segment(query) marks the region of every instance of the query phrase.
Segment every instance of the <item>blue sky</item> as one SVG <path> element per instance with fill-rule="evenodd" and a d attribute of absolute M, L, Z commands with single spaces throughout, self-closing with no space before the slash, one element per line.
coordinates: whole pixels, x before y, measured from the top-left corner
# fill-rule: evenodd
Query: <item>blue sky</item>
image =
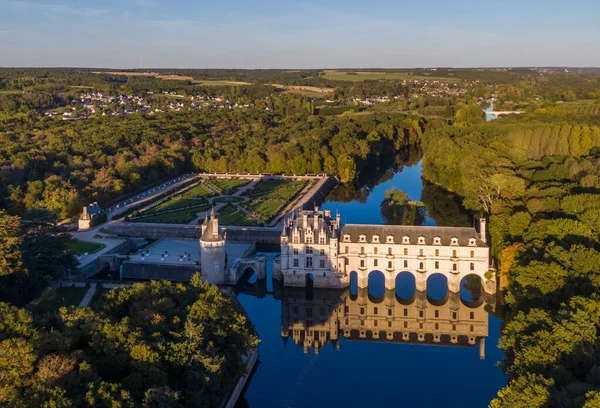
<path fill-rule="evenodd" d="M 262 0 L 233 1 L 175 0 L 0 0 L 0 66 L 62 66 L 138 68 L 142 57 L 143 67 L 206 68 L 281 68 L 390 67 L 564 66 L 600 66 L 600 0 L 506 0 L 484 1 L 462 0 L 413 0 L 409 1 L 355 0 L 286 1 Z"/>

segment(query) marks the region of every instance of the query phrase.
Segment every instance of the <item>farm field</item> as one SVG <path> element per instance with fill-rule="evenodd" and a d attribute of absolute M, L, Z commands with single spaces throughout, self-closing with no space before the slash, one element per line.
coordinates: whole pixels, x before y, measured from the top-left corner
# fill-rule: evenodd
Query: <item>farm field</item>
<path fill-rule="evenodd" d="M 61 306 L 78 306 L 88 290 L 88 287 L 60 287 L 55 290 L 58 296 L 61 300 Z"/>
<path fill-rule="evenodd" d="M 140 72 L 118 71 L 97 71 L 93 74 L 102 74 L 115 75 L 132 76 L 155 77 L 159 79 L 168 80 L 174 80 L 193 81 L 193 77 L 189 76 L 171 75 L 163 75 L 155 73 Z"/>
<path fill-rule="evenodd" d="M 213 178 L 208 180 L 209 183 L 224 194 L 229 195 L 234 194 L 238 189 L 238 188 L 250 183 L 251 180 L 247 179 L 235 179 Z"/>
<path fill-rule="evenodd" d="M 226 205 L 219 210 L 218 215 L 219 220 L 220 224 L 225 225 L 248 226 L 257 226 L 257 223 L 253 220 L 247 217 L 247 215 L 242 212 L 236 207 L 232 205 Z"/>
<path fill-rule="evenodd" d="M 438 77 L 433 73 L 430 75 L 412 75 L 408 72 L 389 72 L 389 73 L 377 71 L 359 71 L 354 74 L 347 74 L 352 71 L 325 71 L 322 77 L 333 80 L 348 81 L 382 80 L 430 80 L 453 81 L 453 80 L 460 81 L 460 78 L 444 77 Z"/>
<path fill-rule="evenodd" d="M 192 84 L 202 85 L 209 86 L 233 86 L 248 85 L 252 85 L 252 83 L 240 81 L 217 80 L 192 80 Z"/>
<path fill-rule="evenodd" d="M 85 253 L 94 253 L 100 250 L 105 247 L 105 245 L 92 242 L 84 241 L 73 239 L 67 243 L 68 247 L 77 255 L 81 255 Z"/>

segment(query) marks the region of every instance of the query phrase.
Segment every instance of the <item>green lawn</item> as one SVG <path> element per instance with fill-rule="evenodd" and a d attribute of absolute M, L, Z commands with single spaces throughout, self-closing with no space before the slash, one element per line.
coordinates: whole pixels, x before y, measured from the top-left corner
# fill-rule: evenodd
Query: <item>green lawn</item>
<path fill-rule="evenodd" d="M 269 201 L 253 200 L 245 205 L 246 208 L 266 223 L 270 221 L 281 209 L 286 203 L 285 201 Z"/>
<path fill-rule="evenodd" d="M 62 298 L 62 304 L 65 306 L 78 306 L 89 289 L 85 287 L 61 287 L 56 289 L 58 296 Z"/>
<path fill-rule="evenodd" d="M 213 199 L 213 203 L 231 203 L 233 202 L 238 203 L 244 201 L 244 198 L 236 196 L 221 196 Z"/>
<path fill-rule="evenodd" d="M 255 187 L 245 193 L 244 196 L 248 196 L 254 198 L 258 198 L 262 200 L 277 200 L 288 201 L 306 186 L 307 181 L 285 180 L 267 180 L 265 181 L 261 181 L 255 185 Z"/>
<path fill-rule="evenodd" d="M 77 255 L 81 255 L 85 253 L 94 253 L 100 251 L 106 245 L 97 243 L 85 241 L 81 241 L 76 239 L 71 239 L 67 244 L 70 249 Z"/>
<path fill-rule="evenodd" d="M 239 179 L 231 178 L 233 179 L 223 178 L 210 178 L 209 183 L 215 187 L 224 194 L 230 195 L 235 193 L 239 187 L 243 186 L 249 183 L 252 180 L 246 179 Z"/>
<path fill-rule="evenodd" d="M 148 214 L 177 209 L 196 205 L 200 206 L 206 204 L 206 200 L 190 199 L 178 198 L 174 198 L 167 201 L 157 206 L 152 208 L 145 213 Z"/>
<path fill-rule="evenodd" d="M 384 80 L 435 80 L 451 82 L 455 81 L 459 81 L 462 79 L 450 77 L 438 77 L 433 73 L 430 75 L 412 75 L 408 72 L 378 72 L 374 71 L 368 72 L 356 72 L 356 74 L 349 74 L 339 71 L 341 72 L 328 72 L 321 76 L 327 79 L 346 81 Z"/>
<path fill-rule="evenodd" d="M 205 198 L 210 197 L 214 195 L 214 193 L 201 183 L 197 185 L 188 190 L 182 194 L 182 197 L 187 198 Z"/>
<path fill-rule="evenodd" d="M 133 222 L 146 223 L 163 223 L 182 224 L 186 224 L 196 218 L 196 213 L 199 212 L 208 210 L 210 207 L 206 205 L 199 207 L 178 211 L 157 215 L 149 216 L 135 219 Z"/>
<path fill-rule="evenodd" d="M 236 207 L 232 205 L 227 205 L 219 210 L 218 216 L 220 224 L 224 225 L 247 226 L 256 226 L 257 224 L 254 220 L 249 218 L 242 212 Z"/>

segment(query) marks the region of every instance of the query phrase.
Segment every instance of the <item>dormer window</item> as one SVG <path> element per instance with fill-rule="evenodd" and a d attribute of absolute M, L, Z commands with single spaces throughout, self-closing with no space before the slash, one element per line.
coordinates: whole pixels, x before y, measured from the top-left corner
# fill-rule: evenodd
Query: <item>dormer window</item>
<path fill-rule="evenodd" d="M 373 243 L 379 243 L 379 236 L 377 235 L 373 235 L 372 240 Z"/>
<path fill-rule="evenodd" d="M 366 242 L 366 235 L 360 235 L 359 238 L 359 242 Z"/>
<path fill-rule="evenodd" d="M 434 245 L 441 245 L 441 238 L 439 237 L 434 237 L 434 240 L 433 241 Z"/>
<path fill-rule="evenodd" d="M 392 235 L 388 235 L 386 238 L 386 243 L 394 243 L 394 237 Z"/>
<path fill-rule="evenodd" d="M 418 244 L 425 244 L 425 237 L 421 236 L 419 237 L 418 238 Z"/>
<path fill-rule="evenodd" d="M 343 239 L 344 242 L 350 242 L 350 235 L 348 234 L 344 234 Z"/>
<path fill-rule="evenodd" d="M 469 246 L 476 246 L 476 242 L 475 238 L 470 238 L 469 241 Z"/>
<path fill-rule="evenodd" d="M 402 239 L 402 243 L 405 244 L 410 244 L 410 237 L 406 236 L 405 235 Z"/>
<path fill-rule="evenodd" d="M 451 240 L 451 245 L 458 245 L 458 238 L 454 237 L 452 237 Z"/>

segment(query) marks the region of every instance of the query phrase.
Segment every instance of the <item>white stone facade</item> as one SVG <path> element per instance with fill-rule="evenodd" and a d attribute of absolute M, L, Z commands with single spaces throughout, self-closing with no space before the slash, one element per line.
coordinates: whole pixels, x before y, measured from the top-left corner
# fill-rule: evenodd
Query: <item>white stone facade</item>
<path fill-rule="evenodd" d="M 433 227 L 347 224 L 340 232 L 339 214 L 334 221 L 327 211 L 301 211 L 285 223 L 281 238 L 281 256 L 274 265 L 273 276 L 277 279 L 282 279 L 285 286 L 305 286 L 307 281 L 312 279 L 315 287 L 332 288 L 349 286 L 351 273 L 356 272 L 359 287 L 368 287 L 368 275 L 376 270 L 384 274 L 386 289 L 394 289 L 397 275 L 403 272 L 411 273 L 415 279 L 417 291 L 425 291 L 427 279 L 435 273 L 443 274 L 448 279 L 448 289 L 452 292 L 459 292 L 461 280 L 470 274 L 480 276 L 486 293 L 496 293 L 495 275 L 486 273 L 490 270 L 490 256 L 485 237 L 485 223 L 482 219 L 481 237 L 473 227 Z"/>

